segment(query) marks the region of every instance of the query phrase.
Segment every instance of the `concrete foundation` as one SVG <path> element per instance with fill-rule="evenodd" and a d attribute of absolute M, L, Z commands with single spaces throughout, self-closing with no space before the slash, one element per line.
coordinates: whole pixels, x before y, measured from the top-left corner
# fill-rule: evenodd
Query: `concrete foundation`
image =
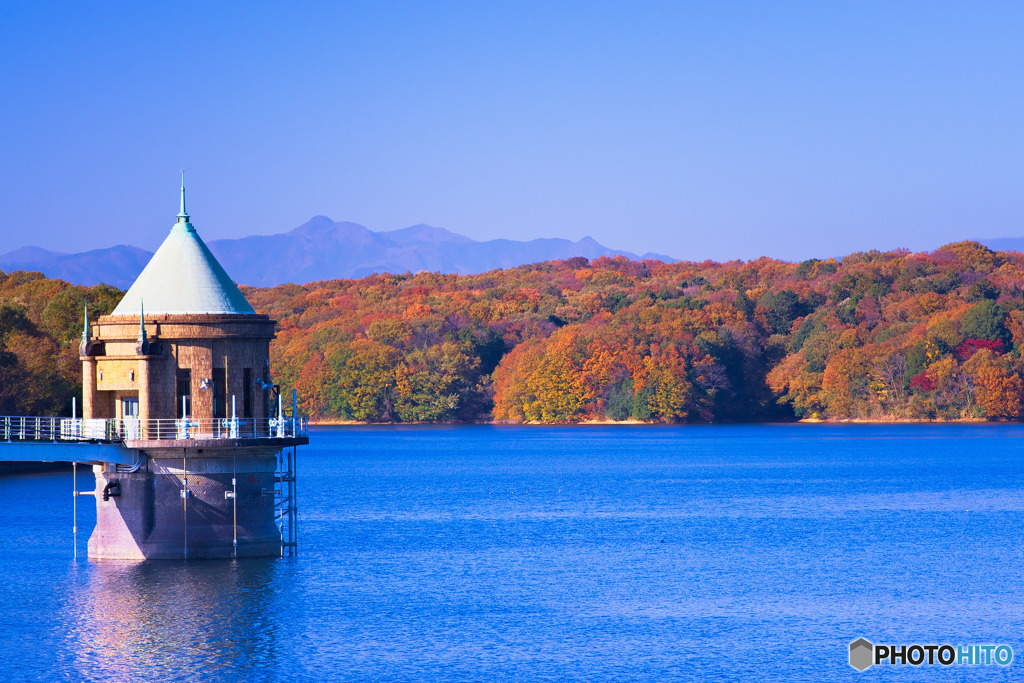
<path fill-rule="evenodd" d="M 274 488 L 278 454 L 282 446 L 260 446 L 248 447 L 231 445 L 223 448 L 147 448 L 137 472 L 118 472 L 115 465 L 95 465 L 97 522 L 88 544 L 89 558 L 127 560 L 221 558 L 253 556 L 278 556 L 281 552 L 281 536 L 275 520 Z"/>

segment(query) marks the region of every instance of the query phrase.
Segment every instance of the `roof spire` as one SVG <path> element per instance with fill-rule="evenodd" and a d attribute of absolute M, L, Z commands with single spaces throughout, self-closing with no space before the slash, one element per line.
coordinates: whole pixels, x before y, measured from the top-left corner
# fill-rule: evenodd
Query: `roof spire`
<path fill-rule="evenodd" d="M 181 212 L 166 238 L 111 314 L 115 316 L 135 316 L 141 307 L 143 297 L 149 302 L 151 312 L 158 315 L 175 314 L 237 314 L 254 315 L 254 310 L 189 222 L 184 202 L 183 188 Z M 150 343 L 159 346 L 159 331 L 154 331 L 158 338 Z"/>
<path fill-rule="evenodd" d="M 177 216 L 179 223 L 188 223 L 190 216 L 186 211 L 185 202 L 184 171 L 182 169 L 181 174 L 181 186 L 180 209 L 179 213 Z"/>

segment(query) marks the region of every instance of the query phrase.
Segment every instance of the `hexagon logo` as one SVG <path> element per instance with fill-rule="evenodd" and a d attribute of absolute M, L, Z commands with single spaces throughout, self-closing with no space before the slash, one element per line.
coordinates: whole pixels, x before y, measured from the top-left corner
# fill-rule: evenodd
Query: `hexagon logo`
<path fill-rule="evenodd" d="M 874 646 L 864 638 L 860 638 L 850 643 L 849 664 L 859 671 L 863 672 L 873 664 L 873 656 Z"/>

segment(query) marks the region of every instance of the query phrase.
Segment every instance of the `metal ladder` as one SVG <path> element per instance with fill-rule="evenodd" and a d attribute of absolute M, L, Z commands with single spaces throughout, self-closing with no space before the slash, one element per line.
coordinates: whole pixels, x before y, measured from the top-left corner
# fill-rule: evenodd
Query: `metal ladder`
<path fill-rule="evenodd" d="M 295 467 L 296 447 L 282 449 L 278 454 L 274 488 L 275 517 L 281 536 L 281 556 L 297 554 L 297 518 L 296 495 L 296 471 Z"/>

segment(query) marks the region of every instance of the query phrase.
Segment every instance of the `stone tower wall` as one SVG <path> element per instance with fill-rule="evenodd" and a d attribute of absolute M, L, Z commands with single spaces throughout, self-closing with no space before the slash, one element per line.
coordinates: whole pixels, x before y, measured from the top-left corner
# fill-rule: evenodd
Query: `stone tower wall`
<path fill-rule="evenodd" d="M 259 378 L 269 383 L 269 343 L 274 337 L 275 322 L 263 315 L 231 315 L 163 315 L 147 318 L 145 327 L 149 345 L 148 354 L 138 353 L 139 318 L 128 316 L 103 316 L 94 325 L 90 356 L 82 356 L 84 398 L 83 413 L 84 417 L 119 417 L 118 399 L 124 396 L 139 396 L 140 419 L 175 419 L 178 410 L 177 379 L 179 370 L 190 370 L 191 417 L 198 419 L 214 418 L 215 370 L 222 369 L 226 385 L 223 391 L 225 416 L 231 415 L 231 396 L 235 397 L 237 416 L 244 416 L 245 370 L 249 368 L 252 417 L 259 419 L 273 415 L 273 408 L 267 410 L 268 392 L 254 382 Z M 209 380 L 207 389 L 201 389 L 203 379 Z"/>

